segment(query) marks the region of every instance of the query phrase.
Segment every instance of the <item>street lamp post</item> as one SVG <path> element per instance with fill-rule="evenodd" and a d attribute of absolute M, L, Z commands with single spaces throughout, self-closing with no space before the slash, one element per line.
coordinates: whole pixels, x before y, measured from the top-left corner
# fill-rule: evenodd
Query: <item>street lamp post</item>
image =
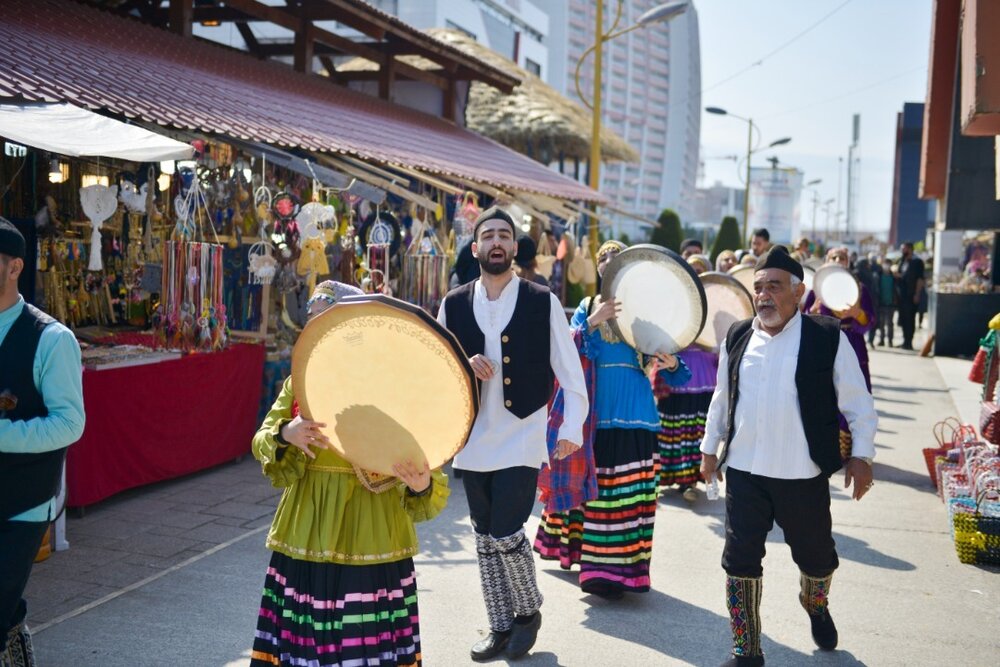
<path fill-rule="evenodd" d="M 604 0 L 596 0 L 596 19 L 595 30 L 596 42 L 581 55 L 576 66 L 575 79 L 576 91 L 579 98 L 592 112 L 592 128 L 589 163 L 589 187 L 595 191 L 599 190 L 601 150 L 600 146 L 603 56 L 603 45 L 610 40 L 640 28 L 669 20 L 687 10 L 688 0 L 680 0 L 659 5 L 644 13 L 633 26 L 615 31 L 622 12 L 623 0 L 619 0 L 617 15 L 608 33 L 604 32 L 603 22 Z M 588 102 L 581 90 L 579 76 L 582 65 L 591 52 L 595 52 L 592 102 Z M 596 216 L 592 214 L 588 231 L 592 254 L 597 249 L 599 224 Z M 596 203 L 593 208 L 596 214 Z"/>
<path fill-rule="evenodd" d="M 742 234 L 744 244 L 749 240 L 748 233 L 749 201 L 751 170 L 751 156 L 756 151 L 753 147 L 753 133 L 755 128 L 759 130 L 755 125 L 751 118 L 739 116 L 719 107 L 706 107 L 705 111 L 717 115 L 729 116 L 748 123 L 748 137 L 746 159 L 746 175 L 744 199 L 744 214 Z M 785 137 L 770 143 L 766 148 L 770 148 L 787 144 L 791 141 L 791 137 Z"/>
<path fill-rule="evenodd" d="M 813 203 L 812 226 L 811 233 L 812 241 L 816 243 L 816 216 L 819 203 L 819 190 L 811 187 L 822 183 L 821 177 L 810 181 L 805 184 L 804 189 L 812 191 L 813 197 Z"/>

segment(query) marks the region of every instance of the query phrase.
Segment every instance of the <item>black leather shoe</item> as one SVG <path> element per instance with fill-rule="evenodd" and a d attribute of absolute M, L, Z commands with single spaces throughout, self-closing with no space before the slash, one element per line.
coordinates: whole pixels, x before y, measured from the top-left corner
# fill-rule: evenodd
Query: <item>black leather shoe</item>
<path fill-rule="evenodd" d="M 761 654 L 760 656 L 733 656 L 728 660 L 722 663 L 721 667 L 762 667 L 765 663 L 764 658 Z"/>
<path fill-rule="evenodd" d="M 816 644 L 820 649 L 830 651 L 834 650 L 838 644 L 838 633 L 835 625 L 828 611 L 824 611 L 821 615 L 810 615 L 811 629 L 813 638 Z"/>
<path fill-rule="evenodd" d="M 471 656 L 472 660 L 478 662 L 487 661 L 501 654 L 507 647 L 511 637 L 511 631 L 499 632 L 491 631 L 490 634 L 475 644 L 471 650 Z"/>
<path fill-rule="evenodd" d="M 535 644 L 542 619 L 540 610 L 538 610 L 530 619 L 522 623 L 515 621 L 511 631 L 510 639 L 507 651 L 508 658 L 513 659 L 517 659 L 527 654 Z"/>

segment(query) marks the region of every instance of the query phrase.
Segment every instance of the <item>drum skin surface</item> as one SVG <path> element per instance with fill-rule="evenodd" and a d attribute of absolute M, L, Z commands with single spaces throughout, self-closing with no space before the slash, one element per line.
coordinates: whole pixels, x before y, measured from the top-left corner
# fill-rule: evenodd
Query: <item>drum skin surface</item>
<path fill-rule="evenodd" d="M 718 272 L 707 272 L 699 276 L 703 284 L 707 302 L 707 313 L 705 325 L 695 342 L 700 348 L 711 351 L 717 351 L 733 323 L 754 317 L 755 313 L 752 296 L 734 276 Z"/>
<path fill-rule="evenodd" d="M 748 292 L 752 295 L 754 294 L 753 282 L 755 273 L 755 267 L 748 265 L 738 265 L 730 269 L 728 275 L 738 280 Z"/>
<path fill-rule="evenodd" d="M 409 459 L 419 466 L 426 460 L 431 469 L 441 467 L 465 445 L 478 411 L 479 401 L 476 379 L 458 340 L 422 310 L 406 302 L 380 295 L 348 296 L 306 324 L 294 348 L 292 359 L 293 390 L 303 417 L 327 424 L 323 430 L 337 452 L 353 464 L 380 474 L 394 475 L 392 465 Z"/>
<path fill-rule="evenodd" d="M 663 247 L 652 244 L 639 244 L 628 248 L 617 255 L 607 266 L 602 281 L 602 297 L 605 301 L 613 297 L 621 303 L 621 311 L 618 317 L 609 321 L 613 331 L 628 344 L 644 354 L 668 353 L 672 354 L 685 348 L 694 342 L 705 323 L 707 305 L 704 290 L 695 272 L 681 256 Z"/>
<path fill-rule="evenodd" d="M 860 288 L 854 276 L 845 268 L 836 264 L 829 264 L 818 269 L 813 280 L 813 288 L 817 299 L 833 311 L 844 311 L 859 303 L 861 295 Z"/>

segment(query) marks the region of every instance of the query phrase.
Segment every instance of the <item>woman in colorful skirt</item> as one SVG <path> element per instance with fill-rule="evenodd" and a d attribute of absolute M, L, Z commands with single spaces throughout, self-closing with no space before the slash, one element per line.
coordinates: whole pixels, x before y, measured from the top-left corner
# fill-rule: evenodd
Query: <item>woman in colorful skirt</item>
<path fill-rule="evenodd" d="M 649 570 L 656 505 L 657 447 L 656 435 L 660 425 L 642 354 L 616 337 L 607 323 L 621 308 L 614 300 L 603 303 L 596 299 L 584 299 L 571 320 L 571 328 L 580 332 L 581 353 L 596 366 L 595 389 L 591 409 L 596 415 L 596 429 L 593 447 L 598 496 L 577 509 L 566 512 L 545 512 L 533 547 L 545 560 L 558 560 L 565 570 L 575 563 L 580 564 L 580 583 L 582 591 L 608 598 L 620 598 L 624 592 L 647 592 L 650 587 Z M 679 385 L 687 381 L 689 373 L 684 363 L 672 355 L 658 355 L 651 361 L 669 381 Z M 609 261 L 626 247 L 617 241 L 608 241 L 597 253 L 598 273 L 602 274 Z"/>
<path fill-rule="evenodd" d="M 273 553 L 267 570 L 251 658 L 251 666 L 284 665 L 326 667 L 350 665 L 421 665 L 421 651 L 416 583 L 412 557 L 418 552 L 414 522 L 432 518 L 444 508 L 449 492 L 445 475 L 408 462 L 395 466 L 396 477 L 383 477 L 361 470 L 339 456 L 319 429 L 326 426 L 301 417 L 288 380 L 254 438 L 253 452 L 274 486 L 284 488 L 266 543 Z M 307 307 L 311 318 L 346 295 L 362 293 L 349 285 L 327 281 L 317 286 Z"/>
<path fill-rule="evenodd" d="M 708 408 L 715 388 L 718 365 L 718 356 L 716 352 L 704 350 L 693 345 L 676 354 L 691 371 L 691 379 L 684 385 L 672 388 L 661 375 L 655 375 L 652 379 L 654 393 L 660 418 L 661 428 L 658 434 L 660 471 L 659 476 L 659 487 L 666 488 L 676 485 L 685 501 L 692 503 L 697 499 L 696 483 L 701 479 L 699 470 L 701 461 L 700 445 L 703 437 Z M 694 255 L 688 258 L 688 262 L 699 276 L 711 269 L 707 258 L 699 262 L 703 255 Z"/>
<path fill-rule="evenodd" d="M 693 503 L 697 498 L 696 483 L 701 480 L 700 471 L 701 458 L 700 447 L 703 438 L 708 409 L 715 388 L 718 368 L 718 357 L 716 353 L 691 346 L 675 355 L 684 362 L 691 374 L 691 379 L 683 386 L 671 386 L 661 372 L 653 377 L 653 388 L 656 398 L 661 427 L 658 434 L 659 450 L 659 486 L 665 488 L 676 485 L 684 500 Z"/>

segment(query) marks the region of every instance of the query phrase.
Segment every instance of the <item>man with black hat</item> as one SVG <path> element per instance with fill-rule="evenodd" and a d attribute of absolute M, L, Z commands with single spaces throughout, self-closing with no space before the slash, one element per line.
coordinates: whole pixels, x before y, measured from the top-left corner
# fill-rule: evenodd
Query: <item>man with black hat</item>
<path fill-rule="evenodd" d="M 580 360 L 561 305 L 548 289 L 517 277 L 510 268 L 518 246 L 514 221 L 506 211 L 493 207 L 483 212 L 476 221 L 472 249 L 483 271 L 479 279 L 449 292 L 439 309 L 439 322 L 456 334 L 480 383 L 481 406 L 467 443 L 454 459 L 454 468 L 461 470 L 476 541 L 480 578 L 491 632 L 471 648 L 473 661 L 487 661 L 504 653 L 513 660 L 526 654 L 534 645 L 541 622 L 542 597 L 537 584 L 531 547 L 523 528 L 534 506 L 539 468 L 549 457 L 546 441 L 547 405 L 557 378 L 565 394 L 565 412 L 554 457 L 563 458 L 580 448 L 589 404 Z"/>
<path fill-rule="evenodd" d="M 726 540 L 722 559 L 733 640 L 732 655 L 724 667 L 763 666 L 759 609 L 762 586 L 762 563 L 767 535 L 776 520 L 800 570 L 800 602 L 809 615 L 814 642 L 823 650 L 833 650 L 839 638 L 828 608 L 828 593 L 838 559 L 833 538 L 828 478 L 843 466 L 839 448 L 838 410 L 846 417 L 854 441 L 850 459 L 846 463 L 845 489 L 853 484 L 853 498 L 859 501 L 873 485 L 871 463 L 878 418 L 854 351 L 834 318 L 800 314 L 798 307 L 804 290 L 802 266 L 781 246 L 775 246 L 756 262 L 754 281 L 756 317 L 733 324 L 720 351 L 718 382 L 707 416 L 701 471 L 707 481 L 712 474 L 722 481 L 721 465 L 726 464 Z"/>
<path fill-rule="evenodd" d="M 72 332 L 49 316 L 25 302 L 18 290 L 18 279 L 23 269 L 26 250 L 24 237 L 10 222 L 0 217 L 0 665 L 34 665 L 29 632 L 25 623 L 26 604 L 22 596 L 36 555 L 48 525 L 55 517 L 55 499 L 61 479 L 66 448 L 82 436 L 84 421 L 80 348 Z"/>

